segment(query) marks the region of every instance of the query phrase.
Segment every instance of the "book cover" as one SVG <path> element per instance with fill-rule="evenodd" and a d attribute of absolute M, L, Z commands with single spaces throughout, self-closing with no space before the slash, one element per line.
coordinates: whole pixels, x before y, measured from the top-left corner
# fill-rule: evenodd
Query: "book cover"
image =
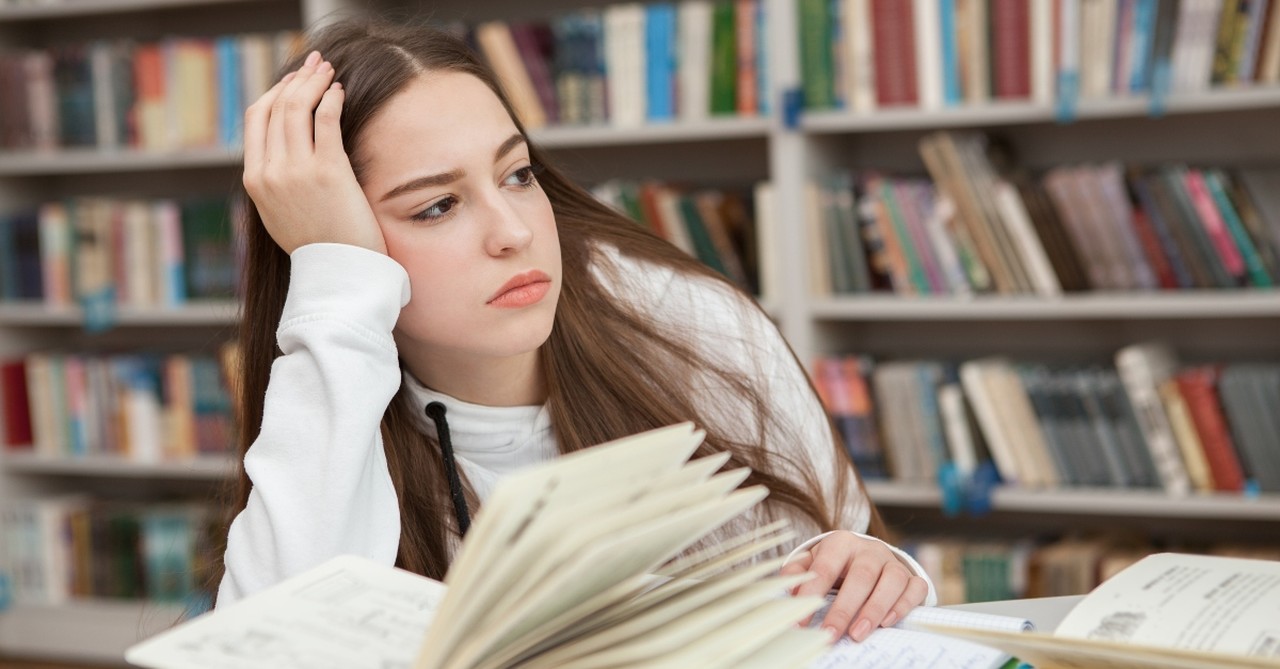
<path fill-rule="evenodd" d="M 711 78 L 712 8 L 711 0 L 686 0 L 677 6 L 678 17 L 677 37 L 679 45 L 677 106 L 681 120 L 692 121 L 706 118 L 710 113 Z"/>
<path fill-rule="evenodd" d="M 807 109 L 819 110 L 834 108 L 836 103 L 833 84 L 834 66 L 832 62 L 831 37 L 833 31 L 830 21 L 831 15 L 828 9 L 828 0 L 798 0 L 797 6 L 800 38 L 800 58 L 804 103 Z"/>
<path fill-rule="evenodd" d="M 1228 492 L 1241 492 L 1244 488 L 1244 474 L 1217 391 L 1221 370 L 1215 366 L 1199 366 L 1184 370 L 1177 375 L 1176 382 L 1178 389 L 1186 403 L 1189 414 L 1203 450 L 1212 479 L 1214 490 Z"/>
<path fill-rule="evenodd" d="M 903 0 L 870 0 L 875 64 L 876 107 L 915 106 L 920 102 L 918 77 L 919 73 L 916 51 L 916 19 L 914 15 L 914 3 Z"/>
<path fill-rule="evenodd" d="M 734 115 L 737 111 L 737 46 L 736 13 L 734 0 L 715 0 L 712 13 L 710 102 L 712 116 Z"/>

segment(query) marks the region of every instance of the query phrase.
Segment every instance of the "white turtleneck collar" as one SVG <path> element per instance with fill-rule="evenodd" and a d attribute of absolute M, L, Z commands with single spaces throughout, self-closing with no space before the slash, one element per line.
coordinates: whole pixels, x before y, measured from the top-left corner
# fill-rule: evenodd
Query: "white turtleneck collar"
<path fill-rule="evenodd" d="M 442 403 L 446 408 L 446 418 L 455 455 L 460 467 L 481 500 L 485 499 L 498 479 L 519 469 L 550 459 L 557 454 L 549 414 L 544 405 L 505 407 L 492 407 L 465 402 L 426 387 L 405 370 L 403 379 L 416 401 L 418 426 L 427 434 L 436 435 L 435 424 L 425 415 L 425 407 L 433 401 Z"/>

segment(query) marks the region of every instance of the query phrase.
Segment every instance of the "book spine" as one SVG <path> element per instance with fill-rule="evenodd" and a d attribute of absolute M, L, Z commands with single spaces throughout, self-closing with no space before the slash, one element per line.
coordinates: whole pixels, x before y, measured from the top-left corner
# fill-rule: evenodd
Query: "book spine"
<path fill-rule="evenodd" d="M 1245 484 L 1244 474 L 1232 440 L 1230 428 L 1223 413 L 1216 389 L 1219 371 L 1212 367 L 1200 367 L 1184 371 L 1177 376 L 1176 384 L 1184 399 L 1204 452 L 1215 490 L 1227 492 L 1242 492 Z"/>
<path fill-rule="evenodd" d="M 1271 278 L 1241 219 L 1224 188 L 1219 174 L 1214 171 L 1208 171 L 1202 174 L 1203 184 L 1221 216 L 1224 224 L 1241 257 L 1247 277 L 1252 285 L 1260 287 L 1269 287 L 1273 285 Z"/>

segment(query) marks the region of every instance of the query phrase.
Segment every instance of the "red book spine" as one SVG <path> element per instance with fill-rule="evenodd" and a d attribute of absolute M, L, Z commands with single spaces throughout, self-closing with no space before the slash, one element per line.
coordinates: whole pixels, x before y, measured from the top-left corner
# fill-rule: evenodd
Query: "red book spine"
<path fill-rule="evenodd" d="M 915 37 L 913 3 L 909 0 L 871 0 L 872 28 L 875 65 L 875 82 L 878 106 L 912 106 L 918 104 L 917 71 L 915 59 Z"/>
<path fill-rule="evenodd" d="M 1204 366 L 1185 370 L 1177 375 L 1176 379 L 1179 389 L 1183 396 L 1202 444 L 1216 490 L 1232 492 L 1242 491 L 1244 487 L 1243 471 L 1216 391 L 1219 369 L 1212 366 Z"/>
<path fill-rule="evenodd" d="M 3 440 L 6 448 L 32 448 L 33 438 L 25 365 L 22 360 L 11 360 L 0 364 L 0 397 L 3 401 L 3 425 L 4 429 Z"/>
<path fill-rule="evenodd" d="M 1177 280 L 1170 263 L 1146 214 L 1139 210 L 1134 210 L 1132 223 L 1142 247 L 1143 252 L 1156 276 L 1161 288 L 1170 290 L 1178 288 Z"/>
<path fill-rule="evenodd" d="M 1026 99 L 1031 97 L 1030 42 L 1030 14 L 1029 3 L 1024 0 L 994 0 L 991 6 L 993 34 L 991 38 L 995 65 L 995 97 L 999 99 Z"/>

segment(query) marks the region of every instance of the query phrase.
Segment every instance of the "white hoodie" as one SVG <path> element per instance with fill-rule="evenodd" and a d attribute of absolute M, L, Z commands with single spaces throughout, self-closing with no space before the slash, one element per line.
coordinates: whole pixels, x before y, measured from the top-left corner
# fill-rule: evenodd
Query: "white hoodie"
<path fill-rule="evenodd" d="M 466 403 L 426 388 L 400 370 L 392 330 L 411 293 L 407 273 L 391 258 L 359 247 L 337 244 L 310 244 L 292 253 L 290 287 L 276 336 L 283 355 L 274 361 L 266 394 L 261 432 L 246 454 L 244 467 L 253 485 L 247 504 L 231 524 L 217 604 L 222 607 L 341 554 L 356 554 L 387 565 L 394 565 L 400 534 L 400 517 L 379 431 L 382 414 L 402 383 L 406 383 L 423 407 L 432 400 L 444 403 L 457 463 L 482 502 L 503 476 L 558 454 L 546 407 L 489 407 Z M 818 475 L 827 499 L 834 499 L 835 468 L 843 466 L 833 447 L 828 421 L 803 372 L 773 324 L 755 306 L 719 283 L 624 257 L 614 249 L 603 248 L 593 269 L 606 287 L 663 327 L 678 331 L 714 361 L 756 379 L 786 429 L 765 442 L 782 456 L 779 467 L 798 460 Z M 726 401 L 709 374 L 695 381 L 695 396 L 709 399 L 701 417 L 745 440 L 758 440 L 749 408 Z M 862 489 L 846 491 L 847 503 L 840 516 L 843 527 L 858 534 L 866 529 L 871 514 Z M 739 522 L 755 525 L 774 513 L 787 517 L 801 537 L 819 532 L 811 520 L 781 504 L 771 509 L 766 501 L 763 510 Z M 919 565 L 902 551 L 894 550 L 917 574 L 929 580 Z M 434 435 L 434 425 L 422 414 L 420 426 Z M 794 550 L 805 550 L 826 535 L 817 535 Z M 937 602 L 932 583 L 926 604 Z"/>

